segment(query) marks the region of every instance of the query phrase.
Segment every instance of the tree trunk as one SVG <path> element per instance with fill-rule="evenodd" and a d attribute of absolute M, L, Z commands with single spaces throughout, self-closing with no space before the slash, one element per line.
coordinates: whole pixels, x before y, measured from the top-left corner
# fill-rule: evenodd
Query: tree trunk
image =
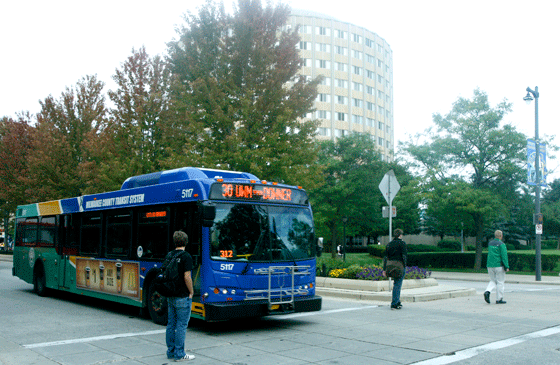
<path fill-rule="evenodd" d="M 331 256 L 333 259 L 337 257 L 337 234 L 336 225 L 334 225 L 330 228 L 331 234 Z"/>
<path fill-rule="evenodd" d="M 482 244 L 484 236 L 484 221 L 481 215 L 475 215 L 474 219 L 476 230 L 476 251 L 475 258 L 474 269 L 480 269 L 482 261 Z"/>

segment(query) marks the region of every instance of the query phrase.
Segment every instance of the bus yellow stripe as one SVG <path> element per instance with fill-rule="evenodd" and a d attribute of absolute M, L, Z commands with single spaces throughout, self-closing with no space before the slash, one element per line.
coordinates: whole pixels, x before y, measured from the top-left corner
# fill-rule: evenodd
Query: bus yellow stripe
<path fill-rule="evenodd" d="M 39 215 L 43 216 L 48 215 L 54 215 L 61 214 L 62 210 L 60 205 L 60 201 L 56 200 L 57 201 L 54 201 L 39 203 L 38 204 Z"/>

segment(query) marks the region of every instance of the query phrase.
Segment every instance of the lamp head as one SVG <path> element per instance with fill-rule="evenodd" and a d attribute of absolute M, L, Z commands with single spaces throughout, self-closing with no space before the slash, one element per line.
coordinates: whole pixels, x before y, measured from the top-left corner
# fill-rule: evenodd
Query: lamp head
<path fill-rule="evenodd" d="M 534 100 L 530 92 L 527 92 L 527 95 L 522 99 L 528 104 L 529 104 Z"/>

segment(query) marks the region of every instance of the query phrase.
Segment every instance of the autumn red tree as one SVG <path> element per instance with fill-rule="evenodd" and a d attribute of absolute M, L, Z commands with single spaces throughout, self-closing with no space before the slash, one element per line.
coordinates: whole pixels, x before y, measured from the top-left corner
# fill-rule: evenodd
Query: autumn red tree
<path fill-rule="evenodd" d="M 0 120 L 0 209 L 3 217 L 15 212 L 17 206 L 23 204 L 31 202 L 30 197 L 23 182 L 29 173 L 27 161 L 32 148 L 35 135 L 35 129 L 31 126 L 32 122 L 32 117 L 29 112 L 19 114 L 16 119 L 5 117 Z"/>

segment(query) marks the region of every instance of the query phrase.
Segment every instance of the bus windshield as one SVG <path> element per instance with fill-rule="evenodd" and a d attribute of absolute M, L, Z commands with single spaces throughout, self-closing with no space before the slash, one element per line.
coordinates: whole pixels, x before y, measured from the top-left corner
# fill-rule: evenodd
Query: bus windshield
<path fill-rule="evenodd" d="M 216 217 L 211 232 L 211 258 L 217 260 L 278 262 L 287 261 L 294 262 L 298 260 L 313 258 L 315 254 L 313 222 L 310 210 L 305 207 L 267 206 L 244 204 L 216 204 Z"/>

